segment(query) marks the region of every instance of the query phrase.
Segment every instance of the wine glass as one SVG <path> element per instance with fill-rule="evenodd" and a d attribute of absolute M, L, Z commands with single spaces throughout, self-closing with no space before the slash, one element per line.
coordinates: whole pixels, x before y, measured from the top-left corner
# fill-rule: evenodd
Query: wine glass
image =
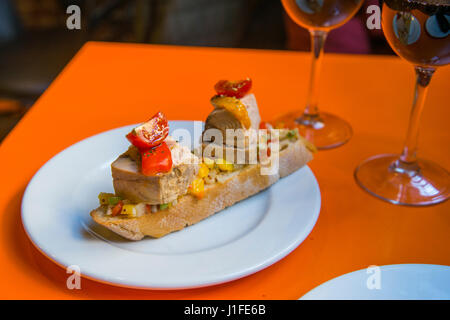
<path fill-rule="evenodd" d="M 393 50 L 401 57 L 413 64 L 416 72 L 416 85 L 409 125 L 405 143 L 401 155 L 378 155 L 366 160 L 356 168 L 355 175 L 356 180 L 363 189 L 376 196 L 391 203 L 414 206 L 430 205 L 444 201 L 449 198 L 450 190 L 450 175 L 446 170 L 434 162 L 416 158 L 419 123 L 430 81 L 436 68 L 450 63 L 450 3 L 446 0 L 435 0 L 431 2 L 422 0 L 385 0 L 382 9 L 382 27 L 386 38 Z"/>
<path fill-rule="evenodd" d="M 319 87 L 319 78 L 323 57 L 324 44 L 329 31 L 343 25 L 354 16 L 361 6 L 363 2 L 362 0 L 281 0 L 285 10 L 295 23 L 309 30 L 311 37 L 312 65 L 311 70 L 309 87 L 306 106 L 303 111 L 295 111 L 282 116 L 274 121 L 275 126 L 285 126 L 291 128 L 298 128 L 301 135 L 313 143 L 319 149 L 324 149 L 333 148 L 341 145 L 348 141 L 352 135 L 352 130 L 350 125 L 342 119 L 334 115 L 327 113 L 319 113 L 318 107 Z"/>

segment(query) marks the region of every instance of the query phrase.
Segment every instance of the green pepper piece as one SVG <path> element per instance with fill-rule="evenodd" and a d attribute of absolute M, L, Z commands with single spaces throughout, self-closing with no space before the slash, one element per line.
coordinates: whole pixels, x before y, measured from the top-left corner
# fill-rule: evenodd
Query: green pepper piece
<path fill-rule="evenodd" d="M 170 204 L 160 204 L 159 207 L 160 210 L 164 210 L 168 209 L 169 205 Z"/>
<path fill-rule="evenodd" d="M 117 196 L 113 196 L 109 198 L 108 199 L 108 203 L 111 205 L 116 205 L 121 199 L 122 201 L 122 198 Z"/>

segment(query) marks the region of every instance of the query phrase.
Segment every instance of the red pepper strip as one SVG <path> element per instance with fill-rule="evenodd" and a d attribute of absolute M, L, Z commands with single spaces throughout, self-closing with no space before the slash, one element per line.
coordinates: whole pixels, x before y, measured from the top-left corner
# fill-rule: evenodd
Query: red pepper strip
<path fill-rule="evenodd" d="M 113 216 L 117 216 L 122 210 L 123 206 L 123 202 L 121 200 L 113 207 L 112 212 L 111 216 L 112 215 Z"/>

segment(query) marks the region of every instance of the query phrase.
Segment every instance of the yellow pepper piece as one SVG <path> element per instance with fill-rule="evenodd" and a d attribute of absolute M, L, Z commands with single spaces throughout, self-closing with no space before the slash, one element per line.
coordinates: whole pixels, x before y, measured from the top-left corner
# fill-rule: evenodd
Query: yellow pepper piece
<path fill-rule="evenodd" d="M 202 178 L 198 178 L 194 180 L 189 188 L 190 193 L 192 194 L 199 199 L 203 198 L 204 194 L 204 182 Z"/>
<path fill-rule="evenodd" d="M 233 167 L 233 163 L 227 162 L 226 160 L 222 159 L 217 159 L 216 162 L 218 166 L 221 171 L 226 171 L 230 172 L 233 171 L 234 165 Z"/>
<path fill-rule="evenodd" d="M 203 178 L 207 176 L 208 176 L 209 172 L 209 169 L 206 164 L 202 163 L 200 166 L 199 170 L 198 175 L 199 178 Z"/>
<path fill-rule="evenodd" d="M 206 158 L 203 158 L 203 162 L 207 167 L 207 168 L 211 169 L 213 168 L 215 163 L 213 159 L 208 158 L 204 157 Z"/>
<path fill-rule="evenodd" d="M 122 210 L 120 214 L 125 215 L 127 215 L 133 217 L 137 216 L 137 213 L 136 206 L 131 204 L 125 204 L 124 206 L 123 204 Z"/>
<path fill-rule="evenodd" d="M 218 108 L 223 108 L 233 114 L 236 119 L 240 121 L 244 128 L 249 129 L 251 125 L 251 120 L 250 120 L 246 106 L 238 99 L 234 97 L 220 96 L 215 96 L 211 99 L 211 103 Z"/>

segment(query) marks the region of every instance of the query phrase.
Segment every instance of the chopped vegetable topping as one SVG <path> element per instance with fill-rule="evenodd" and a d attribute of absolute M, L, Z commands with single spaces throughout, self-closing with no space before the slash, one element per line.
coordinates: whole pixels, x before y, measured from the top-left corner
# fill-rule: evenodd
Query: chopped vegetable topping
<path fill-rule="evenodd" d="M 206 164 L 202 163 L 201 162 L 200 168 L 198 173 L 198 177 L 200 178 L 204 178 L 204 177 L 208 176 L 209 170 L 208 166 Z"/>
<path fill-rule="evenodd" d="M 146 204 L 146 212 L 149 213 L 155 213 L 158 211 L 158 207 L 160 206 L 156 205 Z"/>
<path fill-rule="evenodd" d="M 107 193 L 101 192 L 98 196 L 99 201 L 100 205 L 105 205 L 109 204 L 109 200 L 111 197 L 115 197 L 115 195 L 111 193 Z"/>
<path fill-rule="evenodd" d="M 123 215 L 127 215 L 133 217 L 137 216 L 137 210 L 135 205 L 131 204 L 124 204 L 120 213 Z"/>
<path fill-rule="evenodd" d="M 124 205 L 122 201 L 120 201 L 112 208 L 112 212 L 111 214 L 112 216 L 116 216 L 121 213 L 122 209 Z"/>
<path fill-rule="evenodd" d="M 223 159 L 217 159 L 216 162 L 218 166 L 221 171 L 225 171 L 229 172 L 233 171 L 234 166 L 233 163 L 227 161 Z"/>
<path fill-rule="evenodd" d="M 203 158 L 203 163 L 210 169 L 212 169 L 213 168 L 215 163 L 213 159 L 208 158 L 204 157 L 206 158 Z"/>
<path fill-rule="evenodd" d="M 189 187 L 189 192 L 199 199 L 203 198 L 204 196 L 204 182 L 202 178 L 196 178 Z"/>
<path fill-rule="evenodd" d="M 165 210 L 169 208 L 169 204 L 168 203 L 166 204 L 160 204 L 159 207 L 160 210 Z"/>
<path fill-rule="evenodd" d="M 108 204 L 111 205 L 116 205 L 121 199 L 122 201 L 122 198 L 117 196 L 113 196 L 108 199 Z"/>

